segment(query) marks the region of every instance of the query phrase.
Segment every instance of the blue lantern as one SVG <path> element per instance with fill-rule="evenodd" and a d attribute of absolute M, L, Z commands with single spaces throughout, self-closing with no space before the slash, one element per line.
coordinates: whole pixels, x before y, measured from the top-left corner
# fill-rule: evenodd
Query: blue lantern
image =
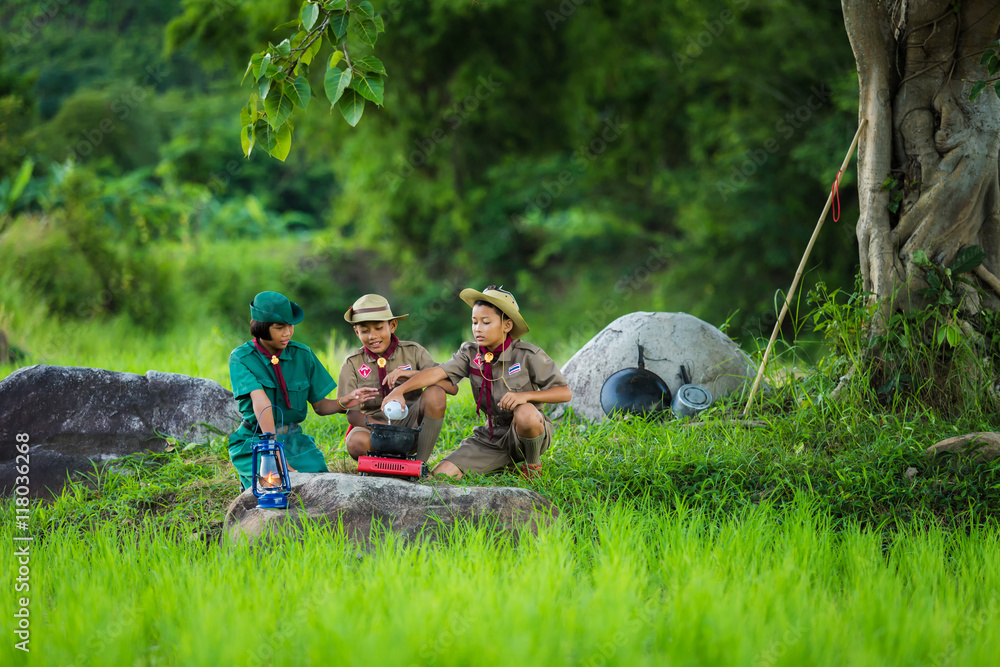
<path fill-rule="evenodd" d="M 288 505 L 288 495 L 291 489 L 287 467 L 282 443 L 276 440 L 274 434 L 266 433 L 261 435 L 259 440 L 253 446 L 253 469 L 252 492 L 258 498 L 257 507 L 271 509 L 285 509 Z"/>

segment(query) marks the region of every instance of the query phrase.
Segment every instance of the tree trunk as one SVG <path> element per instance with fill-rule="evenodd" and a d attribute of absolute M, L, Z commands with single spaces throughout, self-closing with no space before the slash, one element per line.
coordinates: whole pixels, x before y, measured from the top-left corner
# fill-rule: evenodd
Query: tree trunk
<path fill-rule="evenodd" d="M 966 300 L 971 309 L 1000 307 L 1000 296 L 989 283 L 1000 271 L 1000 183 L 997 176 L 1000 151 L 1000 101 L 990 88 L 974 101 L 967 100 L 974 81 L 987 78 L 985 67 L 979 64 L 982 52 L 999 36 L 1000 8 L 993 0 L 962 0 L 954 10 L 952 0 L 842 0 L 845 24 L 857 62 L 860 86 L 860 117 L 869 120 L 858 151 L 860 213 L 857 228 L 863 285 L 882 304 L 874 326 L 877 332 L 893 310 L 909 310 L 924 305 L 915 292 L 926 285 L 923 270 L 913 263 L 913 253 L 922 249 L 933 262 L 947 266 L 964 246 L 980 245 L 987 254 L 979 275 L 990 295 L 984 304 L 975 298 Z M 889 209 L 896 196 L 881 187 L 890 174 L 901 184 L 903 198 L 896 213 Z"/>

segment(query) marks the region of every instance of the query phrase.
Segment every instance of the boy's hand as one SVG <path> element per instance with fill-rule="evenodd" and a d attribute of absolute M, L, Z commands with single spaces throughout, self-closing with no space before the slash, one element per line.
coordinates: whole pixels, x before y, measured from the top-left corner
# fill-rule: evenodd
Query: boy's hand
<path fill-rule="evenodd" d="M 397 390 L 399 389 L 393 389 L 383 400 L 381 404 L 381 409 L 384 411 L 386 404 L 393 401 L 397 401 L 404 410 L 407 405 L 402 393 Z"/>
<path fill-rule="evenodd" d="M 369 387 L 363 387 L 354 390 L 339 400 L 344 408 L 353 408 L 363 403 L 377 398 L 380 392 L 377 389 Z"/>
<path fill-rule="evenodd" d="M 398 368 L 390 372 L 383 381 L 383 384 L 391 388 L 396 386 L 399 383 L 413 376 L 418 371 L 412 370 L 402 370 Z"/>
<path fill-rule="evenodd" d="M 502 410 L 513 411 L 520 405 L 529 402 L 529 400 L 525 393 L 519 392 L 508 392 L 502 397 L 498 403 L 498 405 Z"/>

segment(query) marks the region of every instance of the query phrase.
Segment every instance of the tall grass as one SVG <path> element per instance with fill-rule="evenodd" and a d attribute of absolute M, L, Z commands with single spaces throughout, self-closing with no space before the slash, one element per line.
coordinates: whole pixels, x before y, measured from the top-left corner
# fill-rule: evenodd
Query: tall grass
<path fill-rule="evenodd" d="M 377 535 L 369 549 L 356 548 L 342 532 L 307 527 L 301 535 L 281 535 L 264 546 L 208 545 L 178 529 L 162 530 L 151 524 L 129 529 L 105 522 L 83 537 L 68 529 L 56 529 L 32 546 L 32 648 L 27 665 L 297 665 L 308 664 L 693 665 L 994 664 L 1000 635 L 1000 572 L 993 561 L 1000 544 L 1000 526 L 990 520 L 966 534 L 932 527 L 900 531 L 888 543 L 881 533 L 852 524 L 832 531 L 832 517 L 802 496 L 780 511 L 766 504 L 725 514 L 680 506 L 666 510 L 657 502 L 591 501 L 517 544 L 483 526 L 462 526 L 435 544 L 405 543 L 390 534 Z M 4 664 L 12 664 L 16 652 L 8 641 L 0 651 Z M 7 540 L 13 531 L 7 522 L 0 531 Z M 13 586 L 7 568 L 2 585 Z"/>

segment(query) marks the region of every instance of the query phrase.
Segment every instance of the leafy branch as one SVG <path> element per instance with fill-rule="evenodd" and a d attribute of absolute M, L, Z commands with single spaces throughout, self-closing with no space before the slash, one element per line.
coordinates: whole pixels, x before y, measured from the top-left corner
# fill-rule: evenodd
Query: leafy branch
<path fill-rule="evenodd" d="M 348 37 L 374 48 L 379 34 L 384 32 L 383 20 L 369 1 L 328 0 L 324 2 L 307 0 L 301 6 L 298 18 L 278 26 L 274 30 L 296 27 L 294 35 L 251 56 L 242 82 L 253 76 L 249 101 L 241 111 L 241 144 L 245 156 L 249 157 L 257 146 L 283 162 L 290 152 L 293 128 L 291 117 L 295 109 L 306 110 L 312 97 L 309 71 L 326 41 L 334 51 L 326 63 L 324 91 L 332 106 L 336 107 L 350 126 L 355 127 L 363 115 L 366 100 L 379 106 L 383 105 L 385 66 L 374 54 L 351 60 L 348 49 Z"/>
<path fill-rule="evenodd" d="M 1000 79 L 997 75 L 1000 70 L 1000 50 L 993 47 L 1000 47 L 1000 39 L 990 44 L 983 53 L 980 59 L 980 65 L 986 65 L 989 79 L 985 80 L 977 80 L 972 87 L 969 96 L 969 100 L 975 100 L 983 91 L 988 86 L 993 87 L 995 93 L 1000 97 L 1000 90 L 996 86 L 996 82 Z"/>

